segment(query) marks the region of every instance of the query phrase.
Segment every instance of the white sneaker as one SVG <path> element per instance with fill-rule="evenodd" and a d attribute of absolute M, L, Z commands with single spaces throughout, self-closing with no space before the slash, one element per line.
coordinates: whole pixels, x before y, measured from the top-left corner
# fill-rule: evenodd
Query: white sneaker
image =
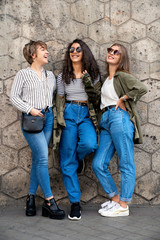
<path fill-rule="evenodd" d="M 115 206 L 114 206 L 111 208 L 107 210 L 105 208 L 103 211 L 102 210 L 100 214 L 102 215 L 100 216 L 111 217 L 125 216 L 129 216 L 129 209 L 128 205 L 126 208 L 121 207 L 120 204 L 116 203 Z"/>
<path fill-rule="evenodd" d="M 101 203 L 101 207 L 98 211 L 98 213 L 102 214 L 100 213 L 102 212 L 104 212 L 102 211 L 107 210 L 113 207 L 114 205 L 115 207 L 116 202 L 112 201 L 108 201 L 104 202 L 102 205 Z"/>

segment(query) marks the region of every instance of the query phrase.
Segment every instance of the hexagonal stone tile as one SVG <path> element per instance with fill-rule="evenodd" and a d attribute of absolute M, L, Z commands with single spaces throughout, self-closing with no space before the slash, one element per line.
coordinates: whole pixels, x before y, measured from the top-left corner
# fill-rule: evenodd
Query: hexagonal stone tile
<path fill-rule="evenodd" d="M 160 4 L 159 0 L 145 0 L 141 1 L 137 0 L 134 0 L 132 3 L 132 18 L 141 22 L 147 24 L 159 18 L 159 14 Z M 143 8 L 143 12 L 142 10 Z"/>
<path fill-rule="evenodd" d="M 148 201 L 144 199 L 139 196 L 138 196 L 135 194 L 133 194 L 132 199 L 133 200 L 129 203 L 134 204 L 147 204 L 148 202 Z"/>
<path fill-rule="evenodd" d="M 120 26 L 119 27 L 117 31 L 117 36 L 119 40 L 129 42 L 133 42 L 137 40 L 145 37 L 146 35 L 146 29 L 145 25 L 138 23 L 135 21 L 131 19 L 130 21 L 129 19 L 129 21 L 125 23 Z"/>
<path fill-rule="evenodd" d="M 151 155 L 147 153 L 136 148 L 135 149 L 135 162 L 136 174 L 136 178 L 138 178 L 149 172 L 151 169 Z"/>
<path fill-rule="evenodd" d="M 114 25 L 110 25 L 109 21 L 106 18 L 104 19 L 94 23 L 89 26 L 89 37 L 99 44 L 103 44 L 111 41 L 115 41 L 117 39 L 116 32 L 116 27 Z"/>
<path fill-rule="evenodd" d="M 158 19 L 158 20 L 152 23 L 148 26 L 147 27 L 147 36 L 154 40 L 158 42 L 160 42 L 160 33 L 159 35 L 160 29 L 160 19 Z"/>
<path fill-rule="evenodd" d="M 156 151 L 152 156 L 152 167 L 153 171 L 155 171 L 159 173 L 160 173 L 160 150 Z"/>
<path fill-rule="evenodd" d="M 22 36 L 27 39 L 28 42 L 30 41 L 28 39 L 39 39 L 45 42 L 50 40 L 54 38 L 53 37 L 55 33 L 53 30 L 53 25 L 52 27 L 51 23 L 47 23 L 43 21 L 40 19 L 36 20 L 32 20 L 31 22 L 28 22 L 22 23 Z M 40 30 L 41 34 L 41 39 L 40 39 L 39 32 Z"/>
<path fill-rule="evenodd" d="M 92 204 L 90 205 L 95 204 L 101 204 L 107 201 L 108 200 L 110 199 L 106 198 L 108 196 L 102 197 L 104 196 L 98 196 L 100 195 L 97 196 L 94 198 L 90 200 L 89 204 Z"/>
<path fill-rule="evenodd" d="M 16 0 L 17 1 L 11 0 L 7 0 L 5 6 L 5 13 L 9 15 L 14 16 L 16 15 L 17 19 L 19 19 L 21 21 L 25 21 L 29 20 L 32 16 L 32 9 L 31 0 L 26 1 Z"/>
<path fill-rule="evenodd" d="M 81 0 L 76 2 L 71 5 L 71 14 L 74 20 L 87 24 L 90 24 L 104 17 L 104 7 L 103 3 L 101 3 L 96 0 L 91 0 L 85 1 L 87 0 Z"/>
<path fill-rule="evenodd" d="M 148 93 L 144 95 L 141 99 L 142 100 L 146 102 L 150 102 L 160 97 L 160 82 L 154 79 L 148 79 L 143 82 L 147 87 L 148 91 Z"/>
<path fill-rule="evenodd" d="M 109 1 L 107 0 L 99 0 L 99 2 L 104 2 L 104 3 Z"/>
<path fill-rule="evenodd" d="M 8 205 L 8 204 L 9 200 L 8 202 L 9 198 L 9 197 L 1 193 L 0 194 L 0 206 L 4 206 L 3 207 L 7 205 Z"/>
<path fill-rule="evenodd" d="M 18 162 L 18 152 L 12 149 L 2 145 L 0 147 L 0 164 L 1 166 L 0 171 L 0 175 L 2 175 L 8 172 L 17 166 Z"/>
<path fill-rule="evenodd" d="M 3 130 L 3 144 L 11 147 L 16 149 L 20 149 L 28 145 L 21 131 L 20 121 L 18 121 L 13 124 L 7 127 Z"/>
<path fill-rule="evenodd" d="M 151 201 L 151 205 L 159 205 L 160 203 L 160 195 L 156 197 Z"/>
<path fill-rule="evenodd" d="M 14 77 L 12 77 L 6 80 L 4 80 L 4 93 L 9 97 L 10 97 L 10 93 L 13 81 Z"/>
<path fill-rule="evenodd" d="M 62 41 L 57 41 L 55 38 L 55 40 L 47 42 L 47 50 L 49 51 L 49 55 L 51 58 L 51 62 L 60 61 L 62 61 L 64 58 L 64 54 L 65 56 L 66 49 L 64 49 L 64 45 Z"/>
<path fill-rule="evenodd" d="M 51 188 L 54 196 L 56 200 L 58 200 L 62 198 L 67 197 L 67 193 L 65 189 L 62 177 L 62 175 L 58 173 L 58 171 L 53 174 L 53 170 L 52 173 L 50 170 L 50 178 Z"/>
<path fill-rule="evenodd" d="M 123 24 L 122 23 L 127 21 L 130 17 L 130 3 L 126 1 L 122 0 L 116 1 L 118 0 L 112 0 L 110 11 L 111 11 L 111 20 L 112 24 L 117 25 Z M 107 13 L 106 14 L 107 16 Z"/>
<path fill-rule="evenodd" d="M 21 65 L 20 67 L 20 62 L 14 59 L 9 56 L 2 56 L 4 57 L 0 57 L 0 61 L 4 63 L 0 65 L 1 78 L 4 79 L 8 78 L 16 74 L 19 69 L 20 71 Z"/>
<path fill-rule="evenodd" d="M 153 102 L 149 103 L 148 108 L 148 122 L 151 123 L 156 124 L 154 125 L 160 126 L 160 106 L 159 108 L 160 104 L 160 99 L 158 99 Z"/>
<path fill-rule="evenodd" d="M 159 60 L 160 51 L 159 44 L 150 39 L 143 39 L 145 40 L 141 40 L 132 44 L 132 57 L 136 59 L 138 59 L 142 61 L 149 62 L 153 62 L 157 60 Z"/>
<path fill-rule="evenodd" d="M 23 197 L 27 194 L 29 185 L 29 174 L 22 169 L 18 168 L 8 173 L 3 176 L 2 177 L 1 190 L 8 195 L 16 199 Z"/>
<path fill-rule="evenodd" d="M 147 152 L 149 153 L 153 153 L 160 148 L 160 134 L 159 127 L 158 127 L 150 124 L 146 124 L 142 126 L 143 140 L 143 144 L 138 144 L 137 147 L 141 149 L 143 149 Z"/>
<path fill-rule="evenodd" d="M 3 36 L 0 36 L 0 43 L 1 41 L 0 50 L 0 54 L 1 56 L 6 55 L 7 55 L 8 51 L 8 43 L 7 39 Z"/>
<path fill-rule="evenodd" d="M 81 199 L 83 202 L 87 202 L 97 195 L 97 187 L 96 183 L 87 177 L 83 176 L 80 176 L 79 178 L 81 193 Z"/>
<path fill-rule="evenodd" d="M 0 130 L 0 146 L 2 143 L 2 130 Z"/>
<path fill-rule="evenodd" d="M 98 194 L 101 196 L 106 198 L 107 196 L 108 198 L 107 194 L 102 187 L 100 183 L 98 183 Z"/>
<path fill-rule="evenodd" d="M 50 24 L 53 28 L 57 28 L 61 26 L 67 22 L 69 22 L 68 21 L 70 17 L 70 8 L 69 4 L 63 1 L 52 0 L 48 0 L 46 1 L 41 1 L 38 5 L 40 14 L 40 18 L 47 23 L 51 23 Z"/>
<path fill-rule="evenodd" d="M 88 38 L 83 40 L 85 41 L 83 42 L 87 42 L 86 43 L 89 47 L 92 52 L 92 53 L 97 61 L 98 58 L 99 60 L 99 50 L 100 52 L 99 47 L 100 49 L 99 45 L 92 40 Z"/>
<path fill-rule="evenodd" d="M 74 39 L 78 38 L 82 39 L 86 37 L 87 35 L 87 26 L 81 23 L 76 22 L 71 20 L 72 21 L 68 21 L 63 24 L 63 25 L 58 31 L 56 35 L 58 39 L 64 40 L 68 42 L 72 42 Z"/>
<path fill-rule="evenodd" d="M 156 173 L 151 171 L 151 172 L 145 175 L 136 181 L 135 192 L 136 193 L 141 196 L 148 200 L 150 200 L 160 194 L 160 174 Z"/>
<path fill-rule="evenodd" d="M 150 77 L 156 79 L 160 80 L 160 61 L 156 61 L 156 62 L 150 64 Z"/>
<path fill-rule="evenodd" d="M 0 94 L 4 93 L 3 92 L 3 81 L 0 81 Z"/>
<path fill-rule="evenodd" d="M 19 156 L 19 166 L 23 168 L 27 171 L 31 171 L 30 170 L 32 166 L 32 152 L 29 146 L 27 147 L 26 147 L 21 150 L 20 149 Z"/>
<path fill-rule="evenodd" d="M 117 173 L 118 170 L 118 166 L 119 162 L 117 153 L 115 153 L 113 157 L 110 161 L 109 167 L 108 168 L 111 174 L 112 175 L 116 173 Z"/>
<path fill-rule="evenodd" d="M 1 114 L 0 123 L 0 127 L 3 128 L 15 121 L 17 120 L 17 112 L 13 107 L 11 103 L 8 98 L 4 95 L 0 95 L 0 103 L 1 101 L 0 110 Z M 7 108 L 7 112 L 6 110 Z"/>
<path fill-rule="evenodd" d="M 92 153 L 88 155 L 85 157 L 85 173 L 84 171 L 85 176 L 89 177 L 91 179 L 96 182 L 98 182 L 98 180 L 96 176 L 93 171 L 92 166 L 92 162 L 94 155 L 94 153 Z"/>
<path fill-rule="evenodd" d="M 10 15 L 4 14 L 6 15 L 1 15 L 0 20 L 1 20 L 0 23 L 0 29 L 2 33 L 5 33 L 6 45 L 7 47 L 8 42 L 12 39 L 19 37 L 21 33 L 21 29 L 20 22 L 16 19 L 18 18 L 15 18 Z"/>
<path fill-rule="evenodd" d="M 137 59 L 133 59 L 132 57 L 130 66 L 131 70 L 131 73 L 136 77 L 138 78 L 136 79 L 143 80 L 149 78 L 149 63 L 144 62 Z"/>
<path fill-rule="evenodd" d="M 147 123 L 147 116 L 148 118 L 147 111 L 147 104 L 143 102 L 139 101 L 137 104 L 137 109 L 139 116 L 141 124 L 143 124 Z"/>
<path fill-rule="evenodd" d="M 10 43 L 9 41 L 9 47 L 8 52 L 10 56 L 18 61 L 22 61 L 21 62 L 25 59 L 24 58 L 22 51 L 23 47 L 24 49 L 25 44 L 29 42 L 28 40 L 22 37 L 18 37 L 20 38 L 13 39 Z"/>

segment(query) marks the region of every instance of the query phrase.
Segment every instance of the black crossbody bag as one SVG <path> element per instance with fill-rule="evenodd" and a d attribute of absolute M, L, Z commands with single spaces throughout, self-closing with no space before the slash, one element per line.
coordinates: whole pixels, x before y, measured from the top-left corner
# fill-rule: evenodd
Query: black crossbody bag
<path fill-rule="evenodd" d="M 30 114 L 26 114 L 22 113 L 22 128 L 25 132 L 34 133 L 38 133 L 42 131 L 44 127 L 45 121 L 45 114 L 48 108 L 48 106 L 47 106 L 44 113 L 44 117 L 37 116 L 33 116 Z M 47 73 L 45 70 L 46 82 L 46 94 L 47 96 L 48 84 L 47 77 Z M 45 98 L 45 103 L 46 101 L 46 96 Z"/>

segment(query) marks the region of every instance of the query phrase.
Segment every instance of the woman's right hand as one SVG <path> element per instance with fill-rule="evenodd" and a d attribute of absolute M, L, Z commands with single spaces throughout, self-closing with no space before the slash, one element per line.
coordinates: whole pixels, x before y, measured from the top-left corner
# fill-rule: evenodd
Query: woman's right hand
<path fill-rule="evenodd" d="M 44 117 L 44 115 L 40 112 L 43 110 L 38 110 L 34 108 L 32 108 L 30 112 L 31 115 L 33 116 L 37 116 Z"/>

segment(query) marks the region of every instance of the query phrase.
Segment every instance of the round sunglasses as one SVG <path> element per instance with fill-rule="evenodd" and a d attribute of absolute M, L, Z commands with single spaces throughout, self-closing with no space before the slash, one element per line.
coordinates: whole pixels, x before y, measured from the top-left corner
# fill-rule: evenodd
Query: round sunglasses
<path fill-rule="evenodd" d="M 118 50 L 115 50 L 111 48 L 107 48 L 107 52 L 110 54 L 118 55 L 122 53 Z"/>
<path fill-rule="evenodd" d="M 81 47 L 77 47 L 77 48 L 72 47 L 69 49 L 69 53 L 73 53 L 76 49 L 77 54 L 78 53 L 82 52 L 82 48 Z"/>

